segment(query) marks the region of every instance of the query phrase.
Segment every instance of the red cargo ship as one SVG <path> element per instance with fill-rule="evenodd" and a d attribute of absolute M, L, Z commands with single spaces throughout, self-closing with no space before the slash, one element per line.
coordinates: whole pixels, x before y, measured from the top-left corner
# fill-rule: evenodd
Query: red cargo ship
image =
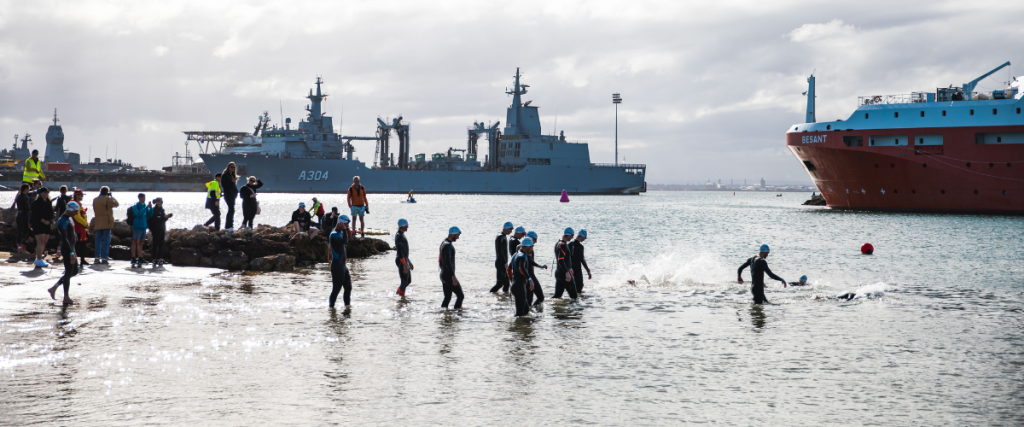
<path fill-rule="evenodd" d="M 939 88 L 934 92 L 915 92 L 910 94 L 859 97 L 857 110 L 848 119 L 816 123 L 814 107 L 814 76 L 809 77 L 807 122 L 790 128 L 786 136 L 787 147 L 801 162 L 831 209 L 924 212 L 948 212 L 1024 214 L 1024 101 L 1020 87 L 1022 78 L 1017 78 L 1005 89 L 984 93 L 973 92 L 978 82 L 1011 63 L 1007 63 L 960 87 Z"/>

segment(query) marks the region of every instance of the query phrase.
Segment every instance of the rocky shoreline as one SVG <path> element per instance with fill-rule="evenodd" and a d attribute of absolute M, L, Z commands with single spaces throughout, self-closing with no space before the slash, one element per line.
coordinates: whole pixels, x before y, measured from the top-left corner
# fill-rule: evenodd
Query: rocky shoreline
<path fill-rule="evenodd" d="M 172 265 L 210 267 L 233 270 L 272 271 L 290 271 L 296 267 L 309 266 L 328 260 L 327 238 L 321 234 L 311 238 L 305 233 L 296 233 L 287 229 L 260 224 L 254 230 L 241 230 L 230 233 L 223 230 L 216 231 L 204 226 L 198 225 L 190 229 L 168 229 L 164 252 L 166 258 Z M 348 258 L 364 258 L 384 253 L 392 249 L 388 243 L 379 238 L 351 238 L 347 247 Z M 117 221 L 112 231 L 110 257 L 115 260 L 130 260 L 131 227 L 123 221 Z M 0 251 L 15 252 L 17 231 L 15 221 L 16 209 L 0 209 Z M 90 232 L 84 255 L 89 258 L 94 257 L 94 235 Z M 152 237 L 150 232 L 144 244 L 145 258 L 151 262 Z M 47 245 L 47 253 L 56 253 L 57 239 L 51 238 Z M 29 251 L 33 251 L 34 239 L 30 239 Z"/>

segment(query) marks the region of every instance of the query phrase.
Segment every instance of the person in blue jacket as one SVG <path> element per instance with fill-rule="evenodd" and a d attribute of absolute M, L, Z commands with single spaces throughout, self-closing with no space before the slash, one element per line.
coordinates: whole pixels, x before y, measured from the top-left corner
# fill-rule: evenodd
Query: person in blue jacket
<path fill-rule="evenodd" d="M 146 262 L 143 256 L 143 244 L 146 237 L 148 226 L 148 219 L 152 217 L 154 213 L 151 202 L 147 204 L 145 193 L 138 193 L 138 202 L 131 207 L 132 217 L 132 242 L 130 250 L 132 259 L 131 262 L 131 268 L 141 267 Z"/>

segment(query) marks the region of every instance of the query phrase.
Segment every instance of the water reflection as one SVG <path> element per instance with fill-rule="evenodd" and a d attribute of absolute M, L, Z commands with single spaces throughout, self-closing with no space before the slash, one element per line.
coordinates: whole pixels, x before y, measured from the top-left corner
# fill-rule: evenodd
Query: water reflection
<path fill-rule="evenodd" d="M 766 316 L 764 312 L 761 304 L 752 304 L 750 311 L 751 321 L 755 329 L 760 330 L 766 326 Z"/>

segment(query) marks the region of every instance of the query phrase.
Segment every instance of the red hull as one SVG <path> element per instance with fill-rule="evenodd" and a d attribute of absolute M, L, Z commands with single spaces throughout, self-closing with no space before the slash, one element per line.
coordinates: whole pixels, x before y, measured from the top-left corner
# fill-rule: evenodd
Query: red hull
<path fill-rule="evenodd" d="M 803 164 L 830 207 L 835 209 L 1024 214 L 1024 144 L 976 144 L 975 135 L 980 132 L 1024 132 L 1024 126 L 988 126 L 976 127 L 851 130 L 787 133 L 787 146 Z M 914 136 L 943 134 L 944 145 L 935 146 L 871 146 L 867 144 L 871 136 L 906 135 L 914 142 Z M 864 146 L 847 146 L 843 141 L 843 136 L 861 136 L 865 142 Z"/>

